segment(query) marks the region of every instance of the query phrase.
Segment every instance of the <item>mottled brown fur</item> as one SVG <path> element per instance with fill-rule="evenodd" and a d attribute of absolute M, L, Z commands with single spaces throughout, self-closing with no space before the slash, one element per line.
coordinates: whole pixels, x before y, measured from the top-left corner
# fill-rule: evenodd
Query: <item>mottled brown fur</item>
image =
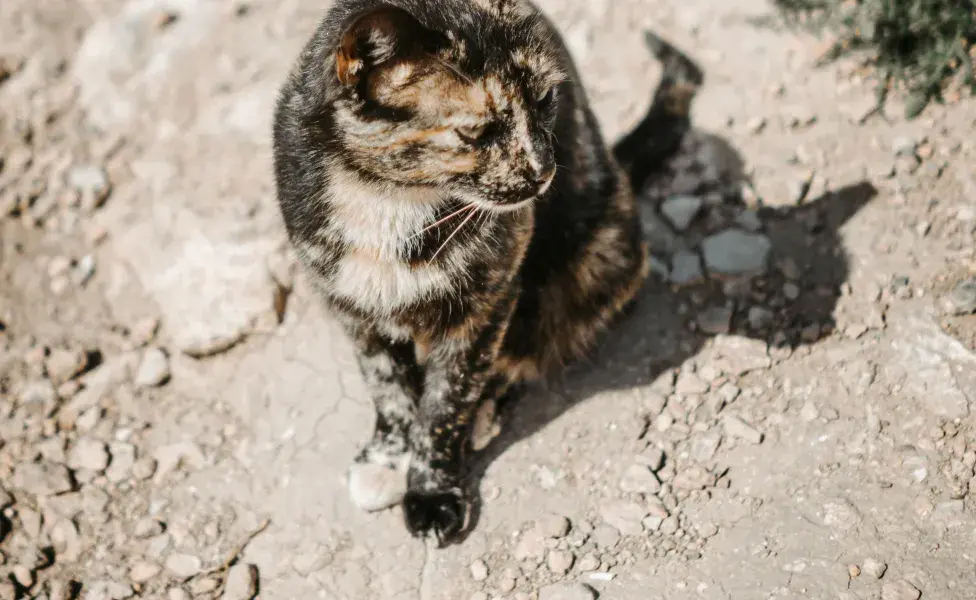
<path fill-rule="evenodd" d="M 409 462 L 404 512 L 408 529 L 417 534 L 434 534 L 442 543 L 465 527 L 468 504 L 462 484 L 468 451 L 482 447 L 497 431 L 495 403 L 515 385 L 544 375 L 590 351 L 597 337 L 632 303 L 649 269 L 631 183 L 605 145 L 567 50 L 555 30 L 530 3 L 518 0 L 338 0 L 310 41 L 281 95 L 275 121 L 275 164 L 279 198 L 288 231 L 314 283 L 357 345 L 359 362 L 376 405 L 377 419 L 373 438 L 357 459 L 357 465 L 382 465 L 394 470 Z M 382 504 L 363 484 L 353 466 L 349 488 L 356 502 L 372 509 Z M 691 99 L 681 91 L 661 98 Z"/>

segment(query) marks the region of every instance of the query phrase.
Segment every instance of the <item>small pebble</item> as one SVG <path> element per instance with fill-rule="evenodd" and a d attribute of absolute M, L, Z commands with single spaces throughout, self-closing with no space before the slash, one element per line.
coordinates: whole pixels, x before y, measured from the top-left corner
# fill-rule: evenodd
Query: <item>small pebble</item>
<path fill-rule="evenodd" d="M 764 117 L 759 116 L 751 118 L 746 122 L 746 128 L 750 133 L 755 134 L 761 133 L 766 127 L 767 121 Z"/>
<path fill-rule="evenodd" d="M 895 156 L 904 156 L 913 157 L 916 155 L 917 145 L 916 141 L 906 136 L 901 136 L 894 139 L 892 143 L 892 151 Z"/>
<path fill-rule="evenodd" d="M 867 576 L 876 579 L 881 579 L 888 569 L 888 565 L 875 558 L 867 558 L 861 565 L 861 572 Z"/>
<path fill-rule="evenodd" d="M 144 561 L 135 564 L 129 571 L 129 577 L 132 582 L 140 584 L 146 583 L 153 579 L 161 572 L 161 568 L 157 564 Z"/>
<path fill-rule="evenodd" d="M 109 455 L 105 444 L 99 440 L 87 437 L 84 437 L 77 440 L 68 455 L 68 465 L 73 469 L 85 469 L 96 472 L 100 472 L 106 469 L 109 463 Z"/>
<path fill-rule="evenodd" d="M 760 273 L 765 271 L 772 248 L 772 244 L 768 237 L 758 234 L 754 234 L 735 229 L 731 229 L 706 238 L 702 244 L 702 250 L 707 268 L 710 272 L 735 276 Z"/>
<path fill-rule="evenodd" d="M 642 522 L 643 518 L 647 515 L 647 511 L 638 504 L 634 502 L 617 501 L 608 503 L 600 509 L 600 515 L 607 523 L 617 530 L 620 534 L 633 536 L 640 535 L 643 529 Z M 642 466 L 649 473 L 651 472 Z"/>
<path fill-rule="evenodd" d="M 539 600 L 595 600 L 597 597 L 596 593 L 589 587 L 582 584 L 574 583 L 565 583 L 546 586 L 540 590 Z"/>
<path fill-rule="evenodd" d="M 135 377 L 135 384 L 139 387 L 156 387 L 165 383 L 170 378 L 170 371 L 169 360 L 166 354 L 160 348 L 149 348 L 145 352 Z"/>
<path fill-rule="evenodd" d="M 176 553 L 166 559 L 165 566 L 168 571 L 175 576 L 181 578 L 190 578 L 199 573 L 202 566 L 201 560 L 197 557 L 192 555 Z"/>
<path fill-rule="evenodd" d="M 701 281 L 704 277 L 701 260 L 698 254 L 688 251 L 683 250 L 675 253 L 672 258 L 672 267 L 670 275 L 671 282 L 677 285 L 688 285 Z"/>
<path fill-rule="evenodd" d="M 640 464 L 633 464 L 625 472 L 620 482 L 619 486 L 621 490 L 628 493 L 655 494 L 661 489 L 661 483 L 656 475 L 647 466 Z"/>
<path fill-rule="evenodd" d="M 670 197 L 662 203 L 661 210 L 664 215 L 671 223 L 677 231 L 685 231 L 700 212 L 703 204 L 702 198 L 695 196 L 678 195 Z"/>
<path fill-rule="evenodd" d="M 258 569 L 255 565 L 238 563 L 232 567 L 228 572 L 224 590 L 222 597 L 225 600 L 253 600 L 258 593 L 259 577 L 259 573 Z"/>
<path fill-rule="evenodd" d="M 734 415 L 726 414 L 722 420 L 726 434 L 732 437 L 738 438 L 753 444 L 758 444 L 762 443 L 764 435 L 754 427 L 750 425 L 740 418 Z"/>
<path fill-rule="evenodd" d="M 560 575 L 564 574 L 569 571 L 572 566 L 574 561 L 574 557 L 572 553 L 564 550 L 554 550 L 549 553 L 547 560 L 547 565 L 550 571 L 555 574 Z"/>
<path fill-rule="evenodd" d="M 549 515 L 540 519 L 536 526 L 539 532 L 545 537 L 559 539 L 564 537 L 569 533 L 571 526 L 569 519 L 564 516 L 556 515 Z"/>
<path fill-rule="evenodd" d="M 849 564 L 848 567 L 848 573 L 850 578 L 856 578 L 860 576 L 861 570 L 859 566 L 855 564 Z"/>
<path fill-rule="evenodd" d="M 576 565 L 578 570 L 582 572 L 595 571 L 600 567 L 600 560 L 595 556 L 591 554 L 587 554 L 578 561 Z"/>
<path fill-rule="evenodd" d="M 488 578 L 489 572 L 488 567 L 484 561 L 479 559 L 470 564 L 470 570 L 473 581 L 480 582 L 484 581 Z"/>

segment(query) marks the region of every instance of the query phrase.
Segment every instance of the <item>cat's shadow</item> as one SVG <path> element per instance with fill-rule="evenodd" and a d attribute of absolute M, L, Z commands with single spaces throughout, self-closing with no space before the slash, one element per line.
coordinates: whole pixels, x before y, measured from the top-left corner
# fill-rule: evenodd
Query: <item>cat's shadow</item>
<path fill-rule="evenodd" d="M 734 306 L 728 333 L 761 340 L 773 347 L 810 345 L 833 333 L 833 312 L 849 273 L 849 262 L 838 230 L 876 195 L 876 188 L 864 181 L 789 207 L 761 207 L 746 215 L 754 226 L 757 215 L 764 235 L 772 242 L 769 273 L 745 283 L 745 290 L 713 280 L 679 288 L 654 275 L 643 290 L 634 312 L 605 336 L 598 349 L 587 361 L 572 366 L 546 386 L 529 386 L 502 413 L 502 432 L 485 450 L 473 457 L 468 480 L 473 499 L 473 510 L 467 533 L 476 530 L 482 506 L 480 484 L 489 465 L 516 443 L 535 434 L 572 407 L 604 391 L 646 388 L 669 370 L 679 368 L 702 349 L 711 336 L 692 323 L 706 310 Z M 682 177 L 686 187 L 689 175 L 676 172 L 695 162 L 689 151 L 719 164 L 697 166 L 720 176 L 713 182 L 704 177 L 693 191 L 700 196 L 724 196 L 721 204 L 699 215 L 699 238 L 715 231 L 706 222 L 711 212 L 714 221 L 728 221 L 723 227 L 738 227 L 733 217 L 747 208 L 739 191 L 746 180 L 738 152 L 726 140 L 685 125 L 684 142 L 665 157 L 659 141 L 650 136 L 644 144 L 641 135 L 653 136 L 656 128 L 648 126 L 647 120 L 655 117 L 653 107 L 644 121 L 616 144 L 618 153 L 625 144 L 629 153 L 642 156 L 628 166 L 632 178 L 643 183 L 644 201 L 659 214 L 660 205 Z M 634 418 L 640 417 L 639 393 L 634 408 Z"/>

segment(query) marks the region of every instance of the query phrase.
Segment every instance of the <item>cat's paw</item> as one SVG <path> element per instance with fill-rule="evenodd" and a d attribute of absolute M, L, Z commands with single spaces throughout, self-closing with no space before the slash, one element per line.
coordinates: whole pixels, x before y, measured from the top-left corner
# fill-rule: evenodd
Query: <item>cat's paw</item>
<path fill-rule="evenodd" d="M 470 514 L 470 504 L 460 489 L 454 488 L 449 490 L 433 492 L 408 491 L 403 501 L 403 508 L 406 525 L 410 533 L 416 537 L 433 537 L 440 548 L 457 538 L 467 527 Z"/>
<path fill-rule="evenodd" d="M 351 500 L 361 509 L 368 512 L 380 511 L 393 507 L 401 502 L 406 494 L 407 487 L 406 468 L 395 465 L 377 464 L 369 462 L 356 462 L 349 469 L 347 476 L 347 484 Z"/>

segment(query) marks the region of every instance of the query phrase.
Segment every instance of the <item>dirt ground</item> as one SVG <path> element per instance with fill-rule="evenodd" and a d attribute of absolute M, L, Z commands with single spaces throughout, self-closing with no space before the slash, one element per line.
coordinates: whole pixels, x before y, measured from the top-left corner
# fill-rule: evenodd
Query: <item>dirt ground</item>
<path fill-rule="evenodd" d="M 976 292 L 965 283 L 976 271 L 976 102 L 931 105 L 917 121 L 905 122 L 897 102 L 884 114 L 871 114 L 873 81 L 853 62 L 817 69 L 818 41 L 755 25 L 770 9 L 762 0 L 546 0 L 539 3 L 566 34 L 609 140 L 627 132 L 646 108 L 661 70 L 641 40 L 650 28 L 698 60 L 707 80 L 694 106 L 695 133 L 645 195 L 658 271 L 634 316 L 609 337 L 592 360 L 531 391 L 472 473 L 480 497 L 474 532 L 459 545 L 439 551 L 407 536 L 398 511 L 362 514 L 348 500 L 342 474 L 370 429 L 372 413 L 348 343 L 311 294 L 285 245 L 270 174 L 270 121 L 276 89 L 328 2 L 307 0 L 1 0 L 0 28 L 0 599 L 133 598 L 519 600 L 972 599 L 976 583 Z"/>

